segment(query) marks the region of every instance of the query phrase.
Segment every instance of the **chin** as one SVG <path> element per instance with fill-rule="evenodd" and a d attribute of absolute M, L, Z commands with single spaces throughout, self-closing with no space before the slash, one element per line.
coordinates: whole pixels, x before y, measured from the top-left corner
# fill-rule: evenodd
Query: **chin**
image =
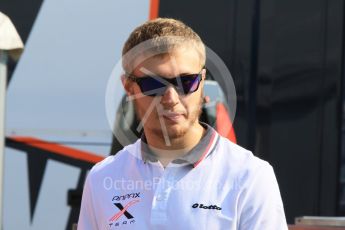
<path fill-rule="evenodd" d="M 168 131 L 169 138 L 174 139 L 183 137 L 188 132 L 188 128 L 182 127 L 171 127 Z"/>
<path fill-rule="evenodd" d="M 183 137 L 187 132 L 188 132 L 189 128 L 187 125 L 183 124 L 174 124 L 172 125 L 166 124 L 166 128 L 169 139 L 175 139 Z M 164 136 L 161 126 L 150 129 L 152 132 L 153 133 L 159 138 L 163 140 L 165 139 Z"/>

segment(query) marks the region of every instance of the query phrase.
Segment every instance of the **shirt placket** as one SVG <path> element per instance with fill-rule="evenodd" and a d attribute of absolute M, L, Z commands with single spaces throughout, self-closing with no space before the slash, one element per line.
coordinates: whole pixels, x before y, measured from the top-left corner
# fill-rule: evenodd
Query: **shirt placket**
<path fill-rule="evenodd" d="M 151 218 L 151 222 L 152 226 L 156 226 L 163 225 L 167 224 L 168 220 L 167 211 L 167 207 L 170 195 L 173 187 L 174 181 L 174 172 L 173 168 L 171 168 L 167 167 L 164 171 L 157 185 L 153 199 L 152 203 Z"/>

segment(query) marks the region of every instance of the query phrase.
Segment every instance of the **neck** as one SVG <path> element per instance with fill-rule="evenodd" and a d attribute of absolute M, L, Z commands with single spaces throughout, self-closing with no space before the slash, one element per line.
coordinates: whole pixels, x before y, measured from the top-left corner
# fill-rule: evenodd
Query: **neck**
<path fill-rule="evenodd" d="M 156 155 L 158 159 L 163 165 L 164 167 L 171 162 L 171 161 L 184 155 L 188 152 L 199 143 L 205 132 L 205 129 L 197 121 L 196 124 L 189 128 L 187 132 L 184 135 L 174 138 L 169 137 L 164 139 L 164 135 L 158 135 L 152 132 L 147 132 L 145 129 L 145 136 L 148 144 L 150 148 Z"/>

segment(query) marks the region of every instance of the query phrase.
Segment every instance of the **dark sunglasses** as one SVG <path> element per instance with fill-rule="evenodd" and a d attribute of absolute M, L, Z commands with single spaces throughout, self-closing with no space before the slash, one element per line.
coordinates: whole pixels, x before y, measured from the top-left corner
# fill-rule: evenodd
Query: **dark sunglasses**
<path fill-rule="evenodd" d="M 152 76 L 136 77 L 131 75 L 127 75 L 128 79 L 135 82 L 139 85 L 140 89 L 144 95 L 151 96 L 162 96 L 170 85 L 173 85 L 179 94 L 190 94 L 198 90 L 200 83 L 202 79 L 202 73 L 193 74 L 185 75 L 173 78 L 165 78 L 157 76 Z"/>

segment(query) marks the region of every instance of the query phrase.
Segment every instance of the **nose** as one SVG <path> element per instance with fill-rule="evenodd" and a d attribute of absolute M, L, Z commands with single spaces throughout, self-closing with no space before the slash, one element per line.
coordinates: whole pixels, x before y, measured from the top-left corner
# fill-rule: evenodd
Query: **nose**
<path fill-rule="evenodd" d="M 166 90 L 162 96 L 161 101 L 162 106 L 165 108 L 170 108 L 176 105 L 179 101 L 179 95 L 175 88 L 172 86 L 168 86 Z"/>

